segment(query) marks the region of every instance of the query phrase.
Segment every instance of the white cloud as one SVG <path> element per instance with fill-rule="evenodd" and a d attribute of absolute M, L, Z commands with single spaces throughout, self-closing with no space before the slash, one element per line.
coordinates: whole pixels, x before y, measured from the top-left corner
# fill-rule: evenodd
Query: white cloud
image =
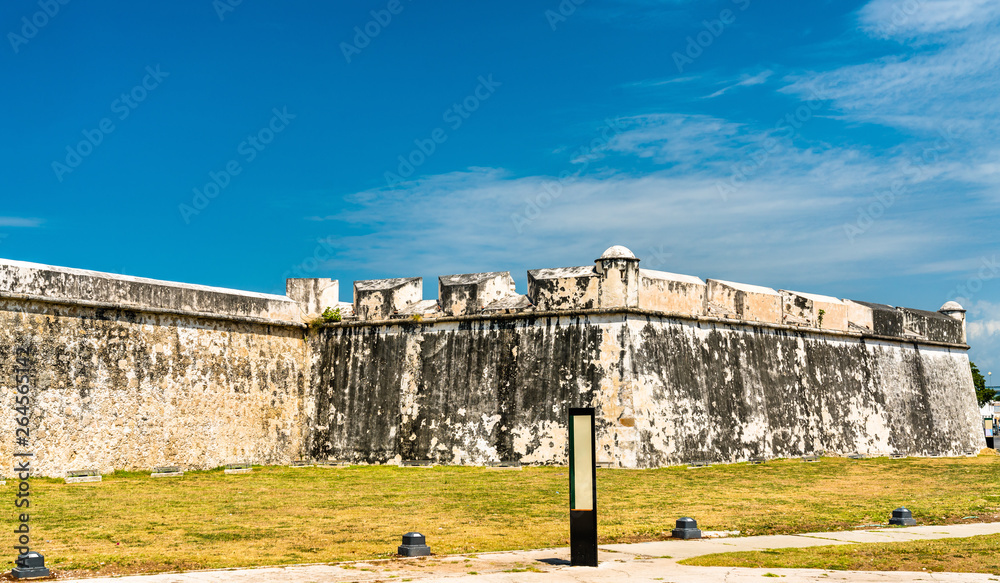
<path fill-rule="evenodd" d="M 943 261 L 926 262 L 915 265 L 906 271 L 907 274 L 945 274 L 968 273 L 974 272 L 982 266 L 983 262 L 983 258 L 979 257 L 966 257 L 968 258 L 951 259 L 947 259 Z"/>
<path fill-rule="evenodd" d="M 751 137 L 741 125 L 709 116 L 674 114 L 653 114 L 621 120 L 627 129 L 613 136 L 604 151 L 631 155 L 649 159 L 658 164 L 679 165 L 685 168 L 704 165 L 718 159 L 720 155 L 732 157 L 739 148 L 747 145 Z"/>
<path fill-rule="evenodd" d="M 648 263 L 668 250 L 672 260 L 654 267 L 701 276 L 739 278 L 746 282 L 791 287 L 887 276 L 891 272 L 882 265 L 891 259 L 898 274 L 917 261 L 938 259 L 949 250 L 947 238 L 919 219 L 885 216 L 864 234 L 863 244 L 851 245 L 845 237 L 842 222 L 871 195 L 863 186 L 882 165 L 858 152 L 829 149 L 823 152 L 789 148 L 724 203 L 716 185 L 729 171 L 725 145 L 701 145 L 701 150 L 720 159 L 694 171 L 679 150 L 655 150 L 655 156 L 675 159 L 685 166 L 638 173 L 610 170 L 558 180 L 548 176 L 515 177 L 496 169 L 475 169 L 424 178 L 397 189 L 376 189 L 350 195 L 351 205 L 321 220 L 376 227 L 375 234 L 336 238 L 345 251 L 334 258 L 327 268 L 365 267 L 387 276 L 408 275 L 418 263 L 423 273 L 439 275 L 468 271 L 478 265 L 484 270 L 511 269 L 517 279 L 528 269 L 579 264 L 612 244 L 625 244 Z M 625 132 L 622 151 L 644 156 L 646 140 L 659 143 L 649 126 L 641 126 L 634 137 Z M 675 118 L 657 127 L 686 136 L 692 130 Z M 722 126 L 723 139 L 749 141 L 743 129 Z M 716 127 L 714 121 L 698 118 L 690 121 L 696 128 Z M 523 258 L 546 257 L 552 264 L 539 265 Z"/>
<path fill-rule="evenodd" d="M 876 37 L 911 39 L 918 36 L 960 31 L 976 27 L 1000 19 L 1000 4 L 993 0 L 873 0 L 859 11 L 859 20 L 863 29 Z"/>
<path fill-rule="evenodd" d="M 624 84 L 623 87 L 628 88 L 636 88 L 641 89 L 659 87 L 681 83 L 685 83 L 697 80 L 699 77 L 691 76 L 687 76 L 685 77 L 677 77 L 662 79 L 648 79 Z"/>
<path fill-rule="evenodd" d="M 38 227 L 44 222 L 40 219 L 34 218 L 10 217 L 0 217 L 0 227 L 25 227 L 29 228 Z"/>
<path fill-rule="evenodd" d="M 877 36 L 875 28 L 892 20 L 889 15 L 901 7 L 917 5 L 904 21 L 898 18 L 897 31 L 914 42 L 901 46 L 898 54 L 870 62 L 802 76 L 784 89 L 788 92 L 804 96 L 815 87 L 850 119 L 913 130 L 925 134 L 950 129 L 975 144 L 991 143 L 997 135 L 996 119 L 1000 114 L 1000 77 L 996 72 L 1000 66 L 1000 4 L 993 0 L 960 1 L 952 0 L 875 0 L 864 7 L 859 14 L 863 30 Z"/>
<path fill-rule="evenodd" d="M 899 129 L 898 146 L 887 152 L 885 170 L 889 176 L 905 175 L 911 196 L 919 184 L 923 212 L 936 208 L 952 209 L 963 202 L 974 200 L 984 203 L 977 212 L 990 213 L 1000 202 L 1000 155 L 996 145 L 1000 137 L 1000 98 L 1000 4 L 994 0 L 872 0 L 857 13 L 863 33 L 900 42 L 895 54 L 868 62 L 844 66 L 831 70 L 787 77 L 790 83 L 780 91 L 802 97 L 818 93 L 845 122 L 873 124 Z M 963 217 L 956 215 L 955 219 L 967 222 L 973 217 L 968 213 Z"/>
<path fill-rule="evenodd" d="M 967 336 L 970 347 L 970 359 L 977 363 L 982 373 L 993 372 L 998 373 L 998 379 L 992 384 L 1000 384 L 1000 343 L 1000 303 L 991 302 L 986 300 L 971 301 L 966 299 L 963 304 L 966 308 Z"/>
<path fill-rule="evenodd" d="M 753 76 L 746 76 L 740 81 L 717 91 L 707 96 L 707 98 L 712 98 L 720 96 L 732 89 L 740 87 L 752 86 L 765 83 L 768 78 L 773 75 L 773 71 L 769 70 L 766 70 Z"/>
<path fill-rule="evenodd" d="M 995 129 L 993 125 L 982 126 L 982 122 L 995 120 L 1000 108 L 996 95 L 1000 89 L 1000 81 L 995 72 L 1000 62 L 1000 37 L 991 37 L 947 47 L 937 52 L 885 58 L 873 63 L 851 66 L 815 75 L 806 80 L 793 83 L 788 90 L 805 96 L 812 87 L 821 87 L 820 92 L 853 119 L 897 127 L 927 131 L 941 131 L 951 128 L 960 133 Z"/>

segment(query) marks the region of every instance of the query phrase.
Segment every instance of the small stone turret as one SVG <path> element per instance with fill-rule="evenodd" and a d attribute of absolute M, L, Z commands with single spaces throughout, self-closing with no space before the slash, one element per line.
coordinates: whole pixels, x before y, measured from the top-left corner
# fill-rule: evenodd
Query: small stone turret
<path fill-rule="evenodd" d="M 326 307 L 339 307 L 339 281 L 328 278 L 291 278 L 286 280 L 286 295 L 298 303 L 304 319 L 309 319 L 323 313 Z"/>
<path fill-rule="evenodd" d="M 492 272 L 471 274 L 451 275 L 439 277 L 439 302 L 444 313 L 452 316 L 476 314 L 480 313 L 485 307 L 505 298 L 516 295 L 514 281 L 509 272 Z"/>
<path fill-rule="evenodd" d="M 598 307 L 598 301 L 600 285 L 600 278 L 592 266 L 572 267 L 528 270 L 528 299 L 538 310 L 552 310 L 593 309 Z"/>
<path fill-rule="evenodd" d="M 954 301 L 947 301 L 938 311 L 939 313 L 961 322 L 961 341 L 966 343 L 966 310 L 958 303 Z"/>
<path fill-rule="evenodd" d="M 378 320 L 387 319 L 396 312 L 405 308 L 409 305 L 418 302 L 422 299 L 422 277 L 354 281 L 354 312 L 362 320 Z"/>
<path fill-rule="evenodd" d="M 598 302 L 599 308 L 630 307 L 639 307 L 639 260 L 627 247 L 616 245 L 609 248 L 595 261 L 597 274 L 601 277 Z"/>

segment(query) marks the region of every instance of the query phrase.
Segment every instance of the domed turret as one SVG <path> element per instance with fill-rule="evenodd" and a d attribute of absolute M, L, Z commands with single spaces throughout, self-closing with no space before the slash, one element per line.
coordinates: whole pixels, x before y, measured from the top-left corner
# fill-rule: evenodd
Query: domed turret
<path fill-rule="evenodd" d="M 619 245 L 615 245 L 607 249 L 595 262 L 597 273 L 602 277 L 601 281 L 598 305 L 603 308 L 622 307 L 638 307 L 639 271 L 639 259 L 626 247 Z"/>
<path fill-rule="evenodd" d="M 947 301 L 938 311 L 942 314 L 961 322 L 962 331 L 961 334 L 961 338 L 962 342 L 967 342 L 966 335 L 966 310 L 958 303 L 954 301 Z"/>
<path fill-rule="evenodd" d="M 636 259 L 634 254 L 626 247 L 619 245 L 615 245 L 610 247 L 603 253 L 599 259 Z"/>

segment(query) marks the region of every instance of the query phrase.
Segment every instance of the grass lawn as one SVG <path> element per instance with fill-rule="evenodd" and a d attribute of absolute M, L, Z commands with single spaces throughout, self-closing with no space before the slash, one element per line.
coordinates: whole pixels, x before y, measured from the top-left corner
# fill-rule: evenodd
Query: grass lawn
<path fill-rule="evenodd" d="M 984 535 L 974 537 L 910 542 L 858 544 L 718 554 L 702 556 L 680 562 L 687 565 L 765 568 L 803 568 L 837 570 L 884 571 L 912 571 L 989 573 L 1000 576 L 1000 535 Z"/>
<path fill-rule="evenodd" d="M 520 472 L 467 467 L 401 468 L 386 466 L 357 466 L 343 469 L 263 467 L 248 475 L 224 475 L 221 470 L 188 473 L 182 478 L 149 479 L 148 473 L 115 473 L 100 483 L 65 484 L 59 479 L 32 479 L 32 549 L 43 553 L 50 568 L 84 571 L 80 575 L 339 561 L 391 557 L 403 533 L 414 529 L 425 534 L 435 554 L 465 553 L 568 545 L 568 478 L 566 468 L 526 468 Z M 892 509 L 905 504 L 921 524 L 962 522 L 972 514 L 980 521 L 1000 520 L 1000 497 L 994 486 L 1000 479 L 1000 457 L 972 458 L 855 460 L 825 457 L 821 462 L 775 461 L 762 465 L 741 464 L 692 469 L 682 467 L 653 470 L 598 470 L 599 531 L 602 543 L 666 539 L 678 517 L 693 516 L 705 530 L 739 530 L 748 535 L 844 529 L 871 523 L 885 523 Z M 0 493 L 11 501 L 10 511 L 3 514 L 0 529 L 11 534 L 16 520 L 13 503 L 17 480 L 9 480 Z"/>

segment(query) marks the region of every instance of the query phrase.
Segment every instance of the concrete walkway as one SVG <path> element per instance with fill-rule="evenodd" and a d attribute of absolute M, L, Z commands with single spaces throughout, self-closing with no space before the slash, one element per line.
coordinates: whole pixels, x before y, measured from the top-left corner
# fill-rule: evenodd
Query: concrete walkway
<path fill-rule="evenodd" d="M 712 553 L 873 542 L 892 542 L 964 537 L 1000 533 L 1000 522 L 942 526 L 928 526 L 788 535 L 707 539 L 692 541 L 668 541 L 600 546 L 600 566 L 596 568 L 570 567 L 568 548 L 366 562 L 335 565 L 315 565 L 235 570 L 221 570 L 113 578 L 80 579 L 89 583 L 254 583 L 269 581 L 295 583 L 338 583 L 404 581 L 463 583 L 480 582 L 504 583 L 523 582 L 593 583 L 642 582 L 656 583 L 761 582 L 765 574 L 779 575 L 784 583 L 820 582 L 870 582 L 887 583 L 919 581 L 938 582 L 977 582 L 1000 581 L 1000 577 L 984 574 L 834 571 L 803 569 L 758 569 L 686 566 L 676 564 L 679 560 Z"/>

